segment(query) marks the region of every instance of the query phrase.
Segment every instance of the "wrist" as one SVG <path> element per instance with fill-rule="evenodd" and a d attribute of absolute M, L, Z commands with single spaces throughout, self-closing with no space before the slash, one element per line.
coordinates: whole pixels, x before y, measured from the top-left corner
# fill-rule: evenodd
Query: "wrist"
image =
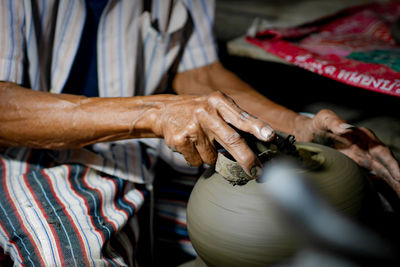
<path fill-rule="evenodd" d="M 129 124 L 128 131 L 130 138 L 144 138 L 163 137 L 162 117 L 167 111 L 168 103 L 172 101 L 176 101 L 181 96 L 171 95 L 166 94 L 164 95 L 159 95 L 139 97 L 131 98 L 133 102 L 127 107 L 134 111 L 129 116 Z"/>
<path fill-rule="evenodd" d="M 160 131 L 158 130 L 157 119 L 159 116 L 161 108 L 161 104 L 159 103 L 157 104 L 153 103 L 150 105 L 143 105 L 140 111 L 135 114 L 131 119 L 129 126 L 128 133 L 131 138 L 142 138 L 161 137 Z"/>

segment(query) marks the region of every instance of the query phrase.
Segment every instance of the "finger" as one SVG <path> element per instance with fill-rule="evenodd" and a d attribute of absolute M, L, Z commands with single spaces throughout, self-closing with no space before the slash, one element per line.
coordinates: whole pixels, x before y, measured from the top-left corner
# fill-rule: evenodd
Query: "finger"
<path fill-rule="evenodd" d="M 348 149 L 340 150 L 343 153 L 352 159 L 360 166 L 367 169 L 372 172 L 378 177 L 384 180 L 390 184 L 391 184 L 396 180 L 392 179 L 394 178 L 386 167 L 378 161 L 373 158 L 368 154 L 361 150 L 353 147 Z"/>
<path fill-rule="evenodd" d="M 314 135 L 312 141 L 317 143 L 336 148 L 337 149 L 344 149 L 350 147 L 353 143 L 348 139 L 342 136 L 329 132 L 322 132 L 318 135 Z"/>
<path fill-rule="evenodd" d="M 177 148 L 178 152 L 182 154 L 187 162 L 192 166 L 200 166 L 203 162 L 201 157 L 200 156 L 193 143 L 188 143 L 187 145 L 180 147 L 179 145 Z"/>
<path fill-rule="evenodd" d="M 166 142 L 167 145 L 174 150 L 179 153 L 183 155 L 186 161 L 192 166 L 200 166 L 203 162 L 196 148 L 195 147 L 194 142 L 191 138 L 184 134 L 180 134 L 182 135 L 175 135 L 167 141 Z"/>
<path fill-rule="evenodd" d="M 389 148 L 380 141 L 373 131 L 364 127 L 360 127 L 359 130 L 363 133 L 369 138 L 368 143 L 368 149 L 374 159 L 381 163 L 390 173 L 393 178 L 400 181 L 400 169 L 398 161 L 394 158 L 393 154 Z"/>
<path fill-rule="evenodd" d="M 355 127 L 349 124 L 348 124 L 335 113 L 330 110 L 324 109 L 317 113 L 317 114 L 313 119 L 313 126 L 320 130 L 325 131 L 330 131 L 334 133 L 339 135 L 347 133 L 351 131 Z"/>
<path fill-rule="evenodd" d="M 377 161 L 373 161 L 371 164 L 371 168 L 377 177 L 384 180 L 395 192 L 398 196 L 399 198 L 400 196 L 400 181 L 395 179 L 391 174 L 386 167 Z"/>
<path fill-rule="evenodd" d="M 337 149 L 341 152 L 350 158 L 362 167 L 367 168 L 365 169 L 371 170 L 372 167 L 371 166 L 373 160 L 371 156 L 371 155 L 360 149 L 357 146 L 353 145 L 352 146 L 342 149 Z"/>
<path fill-rule="evenodd" d="M 390 184 L 394 183 L 393 182 L 393 178 L 390 173 L 380 162 L 373 160 L 372 160 L 370 165 L 370 169 L 375 175 L 384 180 Z"/>
<path fill-rule="evenodd" d="M 211 165 L 215 164 L 217 158 L 217 154 L 216 149 L 213 143 L 208 139 L 204 133 L 200 134 L 199 134 L 197 142 L 195 142 L 195 146 L 203 162 L 207 164 Z"/>
<path fill-rule="evenodd" d="M 399 176 L 399 166 L 397 161 L 391 156 L 391 152 L 387 147 L 383 146 L 377 147 L 370 151 L 365 151 L 359 148 L 355 144 L 349 147 L 344 149 L 337 149 L 355 161 L 359 165 L 371 171 L 373 171 L 381 178 L 400 181 Z"/>
<path fill-rule="evenodd" d="M 256 157 L 242 137 L 225 122 L 222 118 L 217 115 L 213 116 L 209 113 L 205 113 L 200 116 L 200 121 L 205 122 L 204 128 L 207 134 L 212 137 L 228 151 L 237 162 L 250 177 L 257 177 L 257 172 L 261 172 L 261 168 L 257 167 L 260 165 Z"/>
<path fill-rule="evenodd" d="M 226 96 L 221 93 L 215 93 L 209 100 L 212 104 L 217 110 L 220 116 L 227 122 L 231 124 L 237 128 L 243 131 L 251 133 L 259 139 L 267 142 L 272 140 L 274 137 L 274 130 L 266 123 L 258 119 L 254 116 L 241 109 L 232 99 Z"/>
<path fill-rule="evenodd" d="M 399 164 L 393 155 L 389 148 L 383 145 L 380 145 L 370 149 L 371 154 L 375 160 L 382 164 L 388 171 L 393 179 L 400 181 L 400 169 Z"/>

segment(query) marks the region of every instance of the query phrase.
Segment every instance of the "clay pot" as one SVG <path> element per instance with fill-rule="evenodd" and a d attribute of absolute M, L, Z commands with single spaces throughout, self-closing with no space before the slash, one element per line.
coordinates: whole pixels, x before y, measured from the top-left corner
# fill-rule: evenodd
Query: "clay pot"
<path fill-rule="evenodd" d="M 187 214 L 187 223 L 190 239 L 196 251 L 207 266 L 231 266 L 266 266 L 282 262 L 286 260 L 296 252 L 297 245 L 294 239 L 283 226 L 281 219 L 272 203 L 268 202 L 268 197 L 259 184 L 268 183 L 268 179 L 263 182 L 252 180 L 244 185 L 233 185 L 213 169 L 209 169 L 198 181 L 191 194 L 188 205 Z M 357 216 L 361 210 L 368 186 L 365 177 L 357 165 L 350 159 L 338 151 L 325 146 L 309 143 L 296 143 L 297 150 L 306 153 L 300 153 L 300 157 L 311 156 L 313 163 L 304 165 L 296 171 L 305 173 L 334 207 L 341 212 L 351 216 Z"/>

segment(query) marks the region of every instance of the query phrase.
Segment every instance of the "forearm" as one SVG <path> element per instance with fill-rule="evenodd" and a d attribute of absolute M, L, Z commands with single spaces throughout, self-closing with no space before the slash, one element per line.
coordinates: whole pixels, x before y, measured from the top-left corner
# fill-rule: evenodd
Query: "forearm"
<path fill-rule="evenodd" d="M 208 93 L 212 91 L 219 90 L 232 98 L 240 107 L 264 121 L 268 123 L 274 128 L 287 133 L 295 134 L 296 125 L 306 118 L 286 108 L 271 101 L 259 93 L 231 72 L 227 70 L 219 63 L 215 63 L 205 67 L 192 70 L 179 74 L 174 81 L 174 88 L 178 94 L 199 94 Z"/>
<path fill-rule="evenodd" d="M 62 94 L 54 94 L 34 91 L 23 88 L 15 84 L 0 82 L 0 145 L 9 146 L 24 146 L 38 148 L 49 148 L 53 149 L 76 148 L 97 142 L 146 137 L 157 137 L 153 130 L 155 110 L 159 109 L 162 105 L 162 101 L 172 96 L 157 96 L 126 98 L 89 98 L 81 96 Z"/>

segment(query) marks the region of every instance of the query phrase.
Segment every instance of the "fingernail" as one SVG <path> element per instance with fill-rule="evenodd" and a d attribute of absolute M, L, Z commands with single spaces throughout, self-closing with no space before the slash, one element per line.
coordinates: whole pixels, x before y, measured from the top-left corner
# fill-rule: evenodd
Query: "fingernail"
<path fill-rule="evenodd" d="M 355 126 L 345 123 L 343 123 L 339 125 L 340 128 L 344 129 L 348 129 L 357 128 Z"/>
<path fill-rule="evenodd" d="M 261 176 L 263 170 L 262 169 L 260 166 L 254 166 L 253 168 L 252 166 L 251 172 L 250 170 L 252 177 L 257 178 Z"/>
<path fill-rule="evenodd" d="M 267 140 L 269 140 L 272 136 L 274 132 L 272 128 L 268 127 L 263 127 L 261 130 L 261 135 Z"/>

